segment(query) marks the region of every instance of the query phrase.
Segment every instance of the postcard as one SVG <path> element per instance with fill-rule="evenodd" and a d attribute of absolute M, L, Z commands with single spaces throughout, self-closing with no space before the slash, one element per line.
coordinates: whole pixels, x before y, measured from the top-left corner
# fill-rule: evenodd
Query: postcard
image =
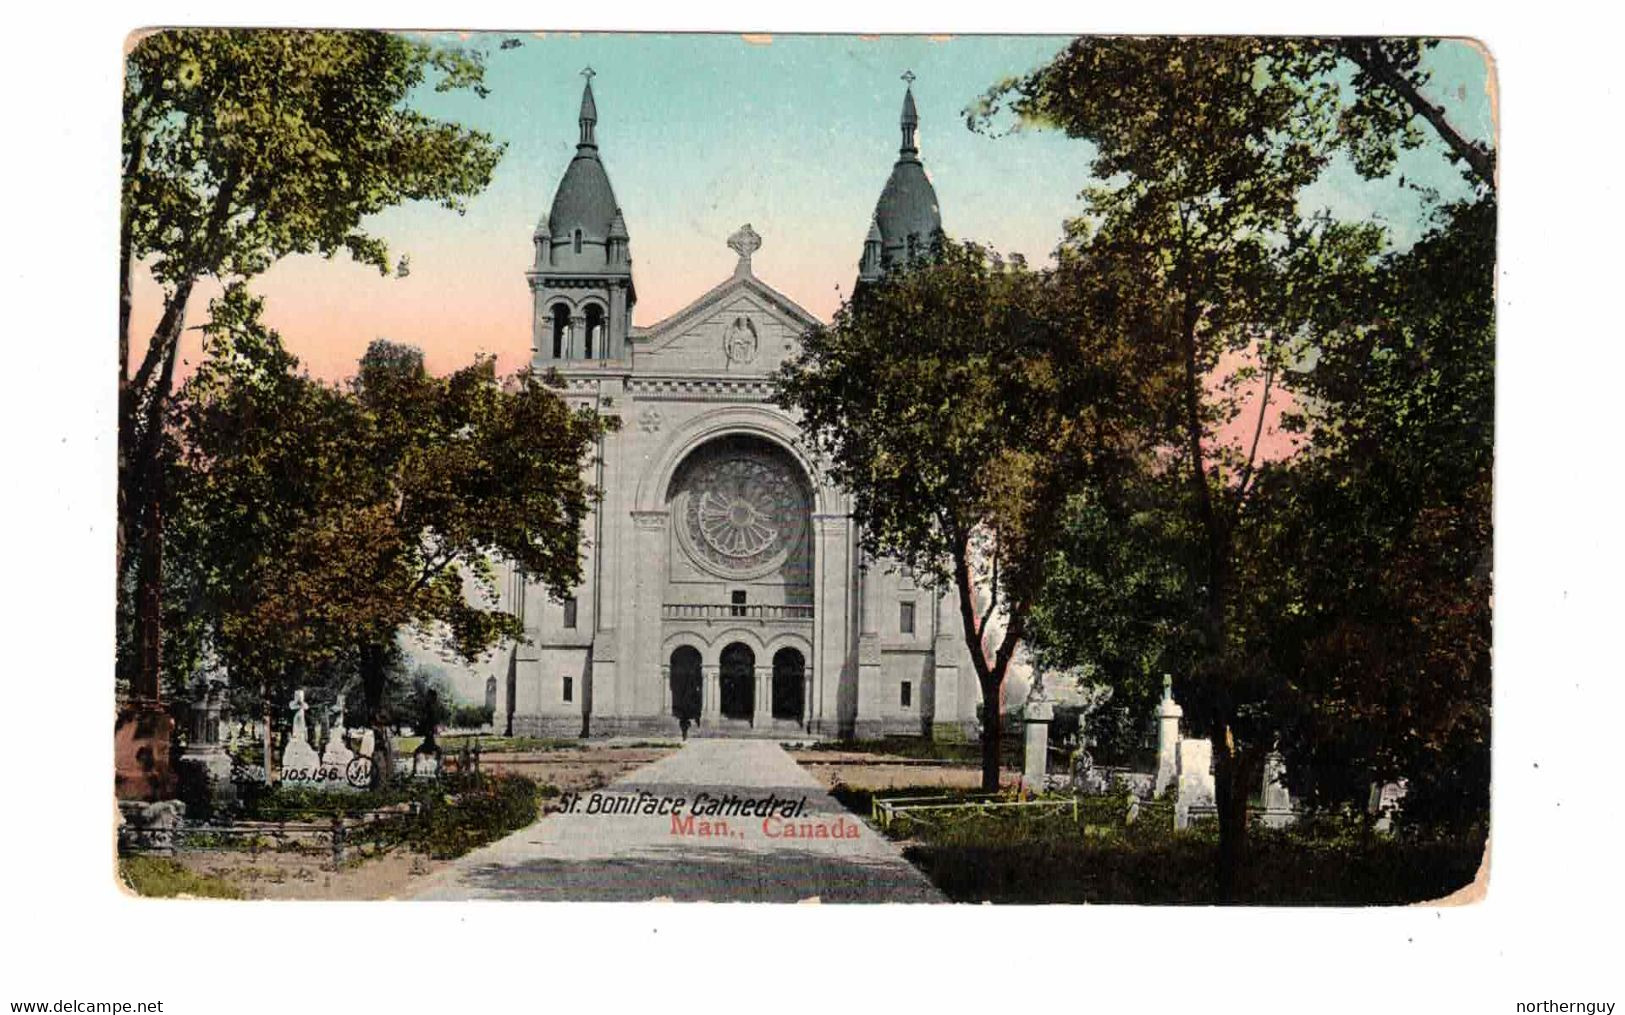
<path fill-rule="evenodd" d="M 670 35 L 157 28 L 129 36 L 122 85 L 115 772 L 119 885 L 132 895 L 206 898 L 1366 906 L 1481 899 L 1488 886 L 1498 146 L 1494 65 L 1469 39 L 1359 37 Z"/>

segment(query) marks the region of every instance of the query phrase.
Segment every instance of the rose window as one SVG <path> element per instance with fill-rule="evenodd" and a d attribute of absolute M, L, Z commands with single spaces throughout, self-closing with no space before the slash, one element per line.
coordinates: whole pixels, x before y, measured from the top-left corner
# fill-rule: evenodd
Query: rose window
<path fill-rule="evenodd" d="M 708 569 L 734 578 L 765 573 L 780 565 L 801 539 L 808 508 L 800 483 L 785 464 L 771 459 L 751 457 L 726 457 L 697 462 L 688 478 L 678 533 L 693 559 Z"/>

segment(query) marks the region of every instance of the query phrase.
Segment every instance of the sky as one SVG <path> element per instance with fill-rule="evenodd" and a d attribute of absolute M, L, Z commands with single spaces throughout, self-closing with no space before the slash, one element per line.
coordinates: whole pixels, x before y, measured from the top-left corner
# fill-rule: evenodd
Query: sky
<path fill-rule="evenodd" d="M 488 132 L 508 145 L 488 188 L 468 201 L 465 215 L 425 203 L 397 207 L 369 219 L 365 227 L 411 261 L 407 278 L 387 277 L 341 258 L 287 257 L 251 283 L 266 300 L 266 318 L 312 374 L 333 380 L 349 375 L 368 343 L 379 336 L 421 347 L 431 371 L 451 371 L 488 352 L 505 372 L 523 366 L 529 355 L 531 306 L 524 274 L 531 260 L 531 235 L 574 151 L 583 67 L 592 66 L 600 152 L 628 225 L 638 297 L 633 323 L 647 326 L 676 311 L 731 274 L 735 258 L 725 239 L 747 221 L 764 239 L 753 261 L 756 275 L 825 320 L 850 288 L 872 211 L 897 153 L 904 71 L 914 72 L 922 157 L 936 187 L 946 232 L 1040 261 L 1049 256 L 1089 179 L 1090 146 L 1050 130 L 972 133 L 962 111 L 996 82 L 1041 66 L 1067 43 L 1061 36 L 793 36 L 477 33 L 436 38 L 488 52 L 487 97 L 422 89 L 410 101 L 424 112 Z M 1328 207 L 1342 218 L 1382 220 L 1400 246 L 1413 241 L 1424 223 L 1422 198 L 1393 179 L 1363 181 L 1340 162 L 1303 196 L 1305 207 Z M 1493 137 L 1493 110 L 1484 58 L 1468 43 L 1446 42 L 1428 57 L 1434 77 L 1430 93 L 1458 128 L 1473 138 Z M 1404 154 L 1397 174 L 1451 196 L 1466 189 L 1431 135 L 1425 148 Z M 136 279 L 134 335 L 149 334 L 160 312 L 161 291 L 144 275 Z M 194 300 L 189 324 L 203 320 L 208 292 Z M 196 362 L 195 336 L 182 357 Z M 523 45 L 500 50 L 506 37 Z"/>

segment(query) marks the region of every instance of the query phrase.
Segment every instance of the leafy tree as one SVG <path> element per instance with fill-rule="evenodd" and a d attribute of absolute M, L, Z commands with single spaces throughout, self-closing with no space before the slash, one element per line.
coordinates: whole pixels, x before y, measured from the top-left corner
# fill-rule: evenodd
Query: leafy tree
<path fill-rule="evenodd" d="M 1318 177 L 1340 141 L 1337 84 L 1320 73 L 1321 51 L 1283 39 L 1077 39 L 1050 64 L 992 94 L 983 112 L 1008 92 L 1019 114 L 1092 141 L 1098 151 L 1090 172 L 1101 183 L 1086 192 L 1087 216 L 1069 227 L 1079 267 L 1110 273 L 1124 295 L 1122 325 L 1179 371 L 1146 438 L 1164 451 L 1163 467 L 1182 479 L 1173 505 L 1189 543 L 1181 554 L 1192 588 L 1201 590 L 1193 665 L 1183 676 L 1180 696 L 1194 725 L 1213 737 L 1220 836 L 1218 867 L 1221 895 L 1232 891 L 1246 843 L 1246 799 L 1261 770 L 1271 731 L 1253 706 L 1270 699 L 1278 677 L 1260 664 L 1253 642 L 1268 620 L 1249 607 L 1254 594 L 1269 587 L 1268 563 L 1255 552 L 1270 512 L 1259 504 L 1257 479 L 1271 467 L 1257 457 L 1258 439 L 1239 449 L 1219 440 L 1219 431 L 1243 410 L 1241 383 L 1259 380 L 1259 418 L 1280 375 L 1300 354 L 1293 341 L 1306 325 L 1319 292 L 1379 250 L 1380 234 L 1299 215 L 1297 195 Z M 1237 372 L 1228 386 L 1210 383 L 1223 359 L 1250 355 L 1256 365 Z"/>
<path fill-rule="evenodd" d="M 935 584 L 954 589 L 967 648 L 980 685 L 983 707 L 983 786 L 997 788 L 1002 684 L 1044 579 L 1060 509 L 1084 478 L 1114 474 L 1134 454 L 1121 423 L 1139 404 L 1137 350 L 1114 335 L 1079 330 L 1081 297 L 1054 285 L 1050 274 L 999 259 L 980 246 L 943 241 L 931 260 L 862 286 L 840 307 L 830 325 L 815 327 L 804 338 L 801 353 L 777 374 L 780 404 L 800 413 L 804 431 L 834 480 L 850 492 L 862 550 L 869 556 L 894 558 Z"/>
<path fill-rule="evenodd" d="M 209 622 L 235 681 L 258 684 L 269 702 L 305 683 L 359 683 L 358 711 L 372 723 L 386 755 L 378 778 L 389 776 L 388 724 L 400 721 L 387 696 L 402 667 L 398 636 L 409 625 L 451 653 L 474 660 L 502 637 L 522 638 L 521 619 L 497 607 L 495 560 L 511 561 L 535 580 L 560 593 L 579 581 L 579 539 L 591 496 L 581 469 L 603 425 L 590 411 L 574 412 L 538 379 L 523 373 L 501 386 L 488 359 L 441 379 L 428 375 L 416 349 L 376 341 L 349 387 L 328 386 L 296 373 L 296 362 L 258 319 L 260 302 L 235 291 L 216 309 L 208 359 L 182 391 L 175 430 L 184 461 L 176 486 L 182 521 L 170 539 L 191 582 L 191 599 Z"/>
<path fill-rule="evenodd" d="M 1028 634 L 1037 660 L 1046 671 L 1082 670 L 1090 683 L 1112 688 L 1113 696 L 1090 721 L 1087 733 L 1105 753 L 1097 756 L 1124 760 L 1135 753 L 1160 694 L 1162 674 L 1188 672 L 1198 648 L 1188 619 L 1201 611 L 1200 590 L 1191 584 L 1189 569 L 1181 558 L 1190 542 L 1179 529 L 1180 518 L 1166 506 L 1178 502 L 1178 478 L 1161 469 L 1148 469 L 1115 491 L 1091 489 L 1073 497 L 1058 518 L 1059 530 L 1045 584 L 1035 604 Z"/>
<path fill-rule="evenodd" d="M 1346 107 L 1334 72 L 1352 51 L 1352 41 L 1223 38 L 1219 39 L 1079 39 L 1033 75 L 996 86 L 970 116 L 982 124 L 1007 98 L 1019 116 L 1094 142 L 1096 187 L 1086 192 L 1086 215 L 1069 226 L 1071 264 L 1114 275 L 1123 305 L 1122 324 L 1180 368 L 1178 382 L 1164 389 L 1163 411 L 1148 436 L 1167 475 L 1184 477 L 1163 501 L 1176 542 L 1160 551 L 1182 562 L 1201 603 L 1189 628 L 1195 639 L 1179 695 L 1194 726 L 1213 737 L 1220 826 L 1218 873 L 1221 895 L 1229 897 L 1246 848 L 1246 798 L 1260 775 L 1262 756 L 1297 709 L 1319 707 L 1308 684 L 1292 686 L 1307 671 L 1287 665 L 1297 633 L 1281 622 L 1303 610 L 1293 568 L 1307 576 L 1315 567 L 1292 537 L 1304 523 L 1288 467 L 1258 458 L 1258 439 L 1271 395 L 1285 385 L 1329 409 L 1315 419 L 1314 432 L 1337 427 L 1338 414 L 1354 404 L 1295 381 L 1327 336 L 1348 325 L 1333 313 L 1374 321 L 1373 271 L 1384 242 L 1379 229 L 1300 214 L 1297 200 L 1340 146 L 1353 151 L 1358 168 L 1374 174 L 1391 166 L 1398 147 L 1418 143 L 1409 121 L 1418 111 L 1385 70 L 1356 73 L 1354 103 Z M 1383 42 L 1360 50 L 1415 85 L 1426 77 L 1405 45 Z M 1258 393 L 1252 440 L 1229 446 L 1218 435 L 1242 413 L 1244 386 Z M 1221 384 L 1221 363 L 1251 360 Z M 1341 380 L 1358 388 L 1365 381 L 1357 364 Z"/>
<path fill-rule="evenodd" d="M 399 632 L 408 625 L 447 651 L 472 662 L 502 638 L 523 638 L 522 619 L 498 608 L 496 559 L 509 561 L 561 597 L 579 582 L 582 525 L 596 493 L 584 481 L 582 469 L 606 423 L 590 410 L 571 410 L 540 378 L 521 372 L 505 387 L 498 384 L 489 358 L 442 379 L 428 375 L 417 350 L 378 340 L 368 349 L 350 389 L 367 427 L 366 447 L 350 467 L 371 492 L 369 500 L 308 534 L 296 553 L 331 562 L 318 601 L 358 649 L 364 703 L 376 712 L 387 686 L 388 662 Z M 374 769 L 387 777 L 387 763 Z"/>
<path fill-rule="evenodd" d="M 120 651 L 121 677 L 138 698 L 157 697 L 160 670 L 164 480 L 163 428 L 170 407 L 182 328 L 196 286 L 209 278 L 229 284 L 249 279 L 286 254 L 343 252 L 384 272 L 390 265 L 386 245 L 359 226 L 364 217 L 406 200 L 432 200 L 454 209 L 487 184 L 502 147 L 484 134 L 424 116 L 405 105 L 409 94 L 433 72 L 437 90 L 468 88 L 484 94 L 481 54 L 376 32 L 175 29 L 148 34 L 137 41 L 127 59 L 123 104 L 123 174 L 120 234 L 119 392 L 119 563 L 127 620 L 120 625 L 135 639 Z M 138 364 L 132 364 L 132 277 L 144 265 L 163 288 L 163 311 Z M 133 568 L 126 550 L 138 545 Z"/>
<path fill-rule="evenodd" d="M 1344 114 L 1345 133 L 1361 172 L 1368 176 L 1383 176 L 1392 168 L 1396 146 L 1417 147 L 1424 136 L 1415 119 L 1421 118 L 1447 146 L 1450 160 L 1464 162 L 1472 178 L 1492 191 L 1496 186 L 1495 153 L 1488 144 L 1468 138 L 1450 121 L 1444 109 L 1423 95 L 1431 76 L 1421 58 L 1438 44 L 1438 40 L 1407 38 L 1353 37 L 1324 41 L 1326 57 L 1346 59 L 1357 69 L 1353 82 L 1356 97 Z"/>
<path fill-rule="evenodd" d="M 1442 208 L 1433 229 L 1408 251 L 1388 256 L 1351 312 L 1344 301 L 1345 324 L 1321 332 L 1316 365 L 1295 378 L 1311 448 L 1289 475 L 1280 476 L 1283 523 L 1276 534 L 1276 555 L 1291 562 L 1293 610 L 1283 613 L 1273 664 L 1290 678 L 1286 723 L 1288 755 L 1298 760 L 1295 789 L 1313 804 L 1361 805 L 1370 781 L 1409 780 L 1405 818 L 1455 829 L 1481 823 L 1488 814 L 1494 357 L 1495 202 L 1488 197 Z"/>

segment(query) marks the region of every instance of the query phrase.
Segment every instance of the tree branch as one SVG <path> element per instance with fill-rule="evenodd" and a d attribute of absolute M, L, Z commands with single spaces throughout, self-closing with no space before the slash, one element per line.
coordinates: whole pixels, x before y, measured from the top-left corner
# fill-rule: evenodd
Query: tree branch
<path fill-rule="evenodd" d="M 1253 470 L 1269 401 L 1274 369 L 1273 362 L 1266 362 L 1263 388 L 1261 393 L 1259 409 L 1250 451 L 1238 486 L 1235 507 L 1235 513 L 1239 516 L 1244 505 L 1249 485 L 1255 474 Z"/>
<path fill-rule="evenodd" d="M 1378 43 L 1372 40 L 1346 39 L 1339 44 L 1340 51 L 1375 80 L 1391 89 L 1416 113 L 1428 122 L 1456 155 L 1466 161 L 1480 180 L 1492 189 L 1496 189 L 1495 155 L 1487 146 L 1467 139 L 1450 124 L 1442 108 L 1426 100 L 1409 78 L 1402 74 L 1380 50 Z"/>

